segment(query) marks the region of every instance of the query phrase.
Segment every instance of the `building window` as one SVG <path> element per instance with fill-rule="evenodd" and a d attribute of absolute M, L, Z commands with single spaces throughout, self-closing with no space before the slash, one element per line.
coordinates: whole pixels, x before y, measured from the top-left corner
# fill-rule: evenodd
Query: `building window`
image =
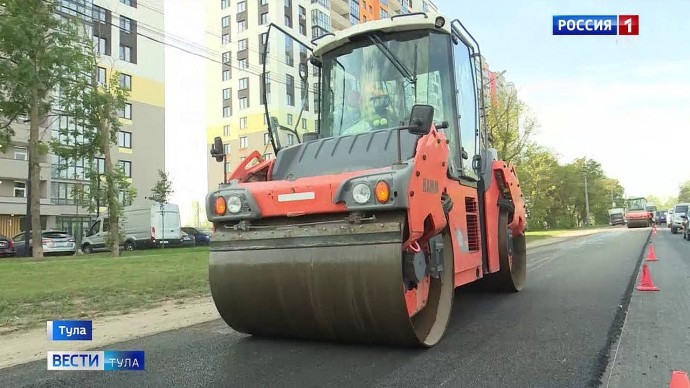
<path fill-rule="evenodd" d="M 285 36 L 285 63 L 289 66 L 294 66 L 293 47 L 293 41 L 291 37 L 287 36 Z"/>
<path fill-rule="evenodd" d="M 230 20 L 229 16 L 225 16 L 221 18 L 221 26 L 224 28 L 229 26 Z"/>
<path fill-rule="evenodd" d="M 121 131 L 119 132 L 118 141 L 118 147 L 130 149 L 132 148 L 132 144 L 131 141 L 132 137 L 132 133 L 128 132 Z"/>
<path fill-rule="evenodd" d="M 248 138 L 245 136 L 241 137 L 240 138 L 240 149 L 243 149 L 248 148 Z"/>
<path fill-rule="evenodd" d="M 246 1 L 242 1 L 237 3 L 237 13 L 241 13 L 246 11 Z"/>
<path fill-rule="evenodd" d="M 268 22 L 268 12 L 265 12 L 260 14 L 259 24 L 262 25 L 267 24 Z"/>
<path fill-rule="evenodd" d="M 239 121 L 240 125 L 240 129 L 246 129 L 247 127 L 247 117 L 241 117 Z"/>
<path fill-rule="evenodd" d="M 287 125 L 292 125 L 293 123 L 293 115 L 291 114 L 287 114 Z"/>
<path fill-rule="evenodd" d="M 248 101 L 247 97 L 241 97 L 243 98 L 239 98 L 239 103 L 240 109 L 244 109 L 248 108 Z"/>
<path fill-rule="evenodd" d="M 223 98 L 223 100 L 229 100 L 231 97 L 231 89 L 229 88 L 224 88 L 222 92 Z"/>
<path fill-rule="evenodd" d="M 13 193 L 14 197 L 26 197 L 26 184 L 25 182 L 15 181 L 14 184 L 14 189 Z"/>
<path fill-rule="evenodd" d="M 120 44 L 119 56 L 120 60 L 125 60 L 123 61 L 131 62 L 132 61 L 131 54 L 131 47 L 124 45 Z"/>
<path fill-rule="evenodd" d="M 238 68 L 241 70 L 247 69 L 248 67 L 248 60 L 249 59 L 246 58 L 238 60 Z"/>
<path fill-rule="evenodd" d="M 272 159 L 272 153 L 267 153 L 263 155 L 263 159 L 265 160 L 269 160 Z"/>
<path fill-rule="evenodd" d="M 230 34 L 223 34 L 222 37 L 222 44 L 224 45 L 229 44 L 231 39 L 230 38 Z"/>
<path fill-rule="evenodd" d="M 230 134 L 230 129 L 229 125 L 224 125 L 223 128 L 223 135 L 225 136 L 229 136 Z"/>
<path fill-rule="evenodd" d="M 292 25 L 291 16 L 287 15 L 285 15 L 285 19 L 284 21 L 286 26 L 290 28 L 292 28 Z"/>
<path fill-rule="evenodd" d="M 380 19 L 384 19 L 388 18 L 388 12 L 386 10 L 382 9 L 380 9 Z"/>
<path fill-rule="evenodd" d="M 222 73 L 222 79 L 223 81 L 227 81 L 230 80 L 230 71 L 228 70 L 223 70 Z"/>
<path fill-rule="evenodd" d="M 269 133 L 264 133 L 264 145 L 266 145 L 270 144 L 270 137 Z"/>
<path fill-rule="evenodd" d="M 290 106 L 294 106 L 294 78 L 291 74 L 286 74 L 286 94 L 287 104 Z"/>
<path fill-rule="evenodd" d="M 121 168 L 123 172 L 126 177 L 131 178 L 132 176 L 132 162 L 130 161 L 124 161 L 122 160 L 118 162 L 119 167 Z"/>
<path fill-rule="evenodd" d="M 104 86 L 106 83 L 107 76 L 106 69 L 101 67 L 97 67 L 97 72 L 96 74 L 97 82 L 100 86 Z"/>
<path fill-rule="evenodd" d="M 307 122 L 306 118 L 303 118 L 301 119 L 302 129 L 307 129 Z"/>
<path fill-rule="evenodd" d="M 131 120 L 132 118 L 132 104 L 128 103 L 126 103 L 124 104 L 124 108 L 120 113 L 120 117 L 122 118 Z"/>
<path fill-rule="evenodd" d="M 285 0 L 284 6 L 287 8 L 291 8 L 291 0 Z"/>
<path fill-rule="evenodd" d="M 120 3 L 130 6 L 133 6 L 133 4 L 132 0 L 120 0 Z"/>
<path fill-rule="evenodd" d="M 229 7 L 229 0 L 221 0 L 221 9 L 225 9 Z"/>
<path fill-rule="evenodd" d="M 306 9 L 302 6 L 300 4 L 299 9 L 299 16 L 305 17 L 306 19 Z"/>
<path fill-rule="evenodd" d="M 248 77 L 244 77 L 246 78 L 241 78 L 239 81 L 239 90 L 244 90 L 248 88 Z"/>
<path fill-rule="evenodd" d="M 299 33 L 305 36 L 306 36 L 306 26 L 304 24 L 300 24 L 299 27 Z"/>
<path fill-rule="evenodd" d="M 28 157 L 27 148 L 23 147 L 15 147 L 14 155 L 14 159 L 17 160 L 22 160 L 24 161 L 28 159 Z"/>
<path fill-rule="evenodd" d="M 229 155 L 231 151 L 230 147 L 230 144 L 227 144 L 227 143 L 223 145 L 224 150 L 224 154 L 228 155 L 228 153 Z"/>
<path fill-rule="evenodd" d="M 241 156 L 240 158 L 240 162 L 244 161 L 246 158 L 246 156 Z"/>
<path fill-rule="evenodd" d="M 246 38 L 239 41 L 238 42 L 238 51 L 242 51 L 247 49 L 248 43 L 248 38 L 247 40 Z"/>
<path fill-rule="evenodd" d="M 231 115 L 231 108 L 227 106 L 225 107 L 223 107 L 223 117 L 230 117 Z"/>
<path fill-rule="evenodd" d="M 93 11 L 92 13 L 94 21 L 97 21 L 102 23 L 106 23 L 107 21 L 107 16 L 106 9 L 103 8 L 95 5 L 93 5 Z"/>
<path fill-rule="evenodd" d="M 260 0 L 260 4 L 263 6 L 268 5 L 268 0 Z"/>
<path fill-rule="evenodd" d="M 122 16 L 120 16 L 120 29 L 125 32 L 127 33 L 131 33 L 132 32 L 131 27 L 132 29 L 132 19 Z"/>
<path fill-rule="evenodd" d="M 127 90 L 131 90 L 132 88 L 132 80 L 131 75 L 130 75 L 122 73 L 119 76 L 119 84 L 122 89 Z"/>
<path fill-rule="evenodd" d="M 294 144 L 294 135 L 290 134 L 288 134 L 287 137 L 287 145 L 289 146 Z"/>
<path fill-rule="evenodd" d="M 237 24 L 237 30 L 238 32 L 242 32 L 246 30 L 247 28 L 247 21 L 245 20 L 241 21 L 238 21 Z"/>
<path fill-rule="evenodd" d="M 229 63 L 231 59 L 231 52 L 229 51 L 227 51 L 222 53 L 222 63 L 225 64 L 229 64 Z"/>
<path fill-rule="evenodd" d="M 423 10 L 424 12 L 428 12 L 429 10 L 429 6 L 427 2 L 423 2 Z"/>
<path fill-rule="evenodd" d="M 104 174 L 105 172 L 105 159 L 101 158 L 95 158 L 95 167 L 97 174 Z"/>
<path fill-rule="evenodd" d="M 94 48 L 97 54 L 100 55 L 107 55 L 107 41 L 105 38 L 94 36 L 93 39 L 94 44 Z"/>

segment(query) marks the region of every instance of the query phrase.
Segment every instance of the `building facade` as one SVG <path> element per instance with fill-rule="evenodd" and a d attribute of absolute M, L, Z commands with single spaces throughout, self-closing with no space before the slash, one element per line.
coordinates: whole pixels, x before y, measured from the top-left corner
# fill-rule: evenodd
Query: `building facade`
<path fill-rule="evenodd" d="M 219 163 L 208 157 L 208 189 L 214 191 L 223 180 L 224 174 L 231 172 L 255 149 L 266 158 L 274 157 L 267 129 L 264 102 L 264 76 L 266 80 L 266 98 L 271 108 L 271 115 L 276 117 L 280 125 L 295 129 L 300 133 L 316 131 L 318 123 L 318 73 L 310 70 L 306 80 L 300 77 L 299 64 L 310 54 L 305 46 L 277 31 L 272 30 L 267 43 L 266 36 L 269 24 L 274 23 L 306 43 L 326 33 L 341 30 L 356 24 L 400 14 L 418 11 L 438 12 L 433 2 L 423 0 L 206 0 L 206 16 L 207 46 L 210 52 L 217 53 L 218 61 L 209 61 L 206 69 L 208 90 L 206 109 L 207 125 L 207 143 L 209 151 L 216 136 L 223 138 L 226 163 Z M 278 139 L 283 146 L 294 144 L 298 140 L 291 134 L 282 130 Z M 263 55 L 265 43 L 269 48 L 266 58 L 266 74 L 263 74 Z"/>
<path fill-rule="evenodd" d="M 121 195 L 121 200 L 127 204 L 147 203 L 146 198 L 158 177 L 157 169 L 164 169 L 165 92 L 164 87 L 164 46 L 162 37 L 164 33 L 164 0 L 148 0 L 144 3 L 133 0 L 61 0 L 58 12 L 91 20 L 87 33 L 92 34 L 94 45 L 101 56 L 96 74 L 99 82 L 107 82 L 114 69 L 120 72 L 120 84 L 130 89 L 130 95 L 121 116 L 122 127 L 118 136 L 118 144 L 112 148 L 113 161 L 118 163 L 129 177 L 138 195 L 133 200 Z M 85 161 L 65 161 L 49 153 L 41 159 L 41 215 L 43 227 L 66 230 L 79 239 L 94 217 L 82 204 L 78 195 L 79 189 L 89 185 L 85 177 Z M 0 233 L 11 237 L 23 230 L 26 211 L 28 163 L 27 147 L 28 126 L 18 126 L 10 149 L 0 151 Z M 56 117 L 43 123 L 41 141 L 47 144 L 59 134 L 58 130 L 74 125 L 68 117 Z M 104 173 L 104 159 L 97 159 L 95 167 Z M 104 213 L 108 209 L 101 206 L 99 211 Z"/>

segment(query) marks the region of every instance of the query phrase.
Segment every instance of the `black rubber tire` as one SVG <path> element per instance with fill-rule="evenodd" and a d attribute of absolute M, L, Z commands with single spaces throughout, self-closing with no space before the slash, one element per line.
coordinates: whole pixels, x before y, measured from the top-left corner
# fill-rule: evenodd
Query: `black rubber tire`
<path fill-rule="evenodd" d="M 673 234 L 677 234 L 677 228 L 671 227 L 671 233 Z"/>
<path fill-rule="evenodd" d="M 500 211 L 498 221 L 498 235 L 499 253 L 500 271 L 491 276 L 494 278 L 492 282 L 496 291 L 505 292 L 518 292 L 522 290 L 526 282 L 527 264 L 527 256 L 526 239 L 524 234 L 518 237 L 511 236 L 507 227 L 510 221 L 510 214 L 506 211 Z M 511 242 L 512 249 L 508 246 Z"/>
<path fill-rule="evenodd" d="M 91 245 L 89 244 L 85 244 L 84 246 L 83 244 L 82 250 L 84 254 L 89 254 L 93 253 L 93 249 Z"/>
<path fill-rule="evenodd" d="M 125 250 L 130 251 L 134 251 L 135 249 L 135 244 L 131 241 L 126 241 L 124 245 Z"/>

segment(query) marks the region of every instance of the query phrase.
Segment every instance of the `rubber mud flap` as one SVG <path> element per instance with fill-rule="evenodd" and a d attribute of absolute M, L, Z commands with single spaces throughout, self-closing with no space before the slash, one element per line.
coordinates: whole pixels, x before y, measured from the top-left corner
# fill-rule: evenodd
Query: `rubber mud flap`
<path fill-rule="evenodd" d="M 452 271 L 430 291 L 427 306 L 417 315 L 412 318 L 408 316 L 403 287 L 400 243 L 385 244 L 242 250 L 210 250 L 209 278 L 213 299 L 222 318 L 237 331 L 255 335 L 341 342 L 376 343 L 403 346 L 432 346 L 440 340 L 447 325 L 452 305 L 453 280 Z M 452 257 L 447 268 L 452 269 Z"/>

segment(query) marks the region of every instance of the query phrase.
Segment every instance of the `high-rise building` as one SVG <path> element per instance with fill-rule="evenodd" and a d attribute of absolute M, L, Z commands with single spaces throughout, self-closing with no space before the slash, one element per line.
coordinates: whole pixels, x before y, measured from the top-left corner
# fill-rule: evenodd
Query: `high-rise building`
<path fill-rule="evenodd" d="M 296 129 L 301 133 L 315 131 L 318 117 L 317 72 L 308 72 L 306 81 L 300 77 L 299 64 L 310 55 L 305 46 L 275 30 L 271 30 L 266 72 L 264 76 L 262 55 L 266 42 L 266 33 L 270 23 L 276 24 L 304 42 L 308 42 L 326 33 L 340 30 L 359 23 L 416 11 L 437 12 L 435 4 L 426 0 L 303 0 L 206 0 L 207 46 L 211 52 L 217 52 L 218 61 L 209 61 L 206 69 L 208 90 L 207 105 L 207 143 L 210 151 L 214 137 L 220 136 L 224 142 L 225 163 L 217 163 L 214 159 L 208 158 L 208 189 L 216 189 L 225 174 L 230 172 L 253 151 L 257 150 L 267 158 L 274 157 L 267 129 L 263 96 L 263 77 L 266 77 L 266 97 L 271 109 L 271 115 L 276 117 L 280 125 Z M 279 142 L 285 146 L 296 142 L 295 136 L 286 131 L 281 131 Z"/>
<path fill-rule="evenodd" d="M 133 203 L 144 203 L 158 177 L 157 170 L 164 169 L 165 94 L 164 89 L 164 45 L 161 37 L 164 33 L 164 0 L 61 0 L 58 12 L 88 19 L 88 34 L 93 36 L 94 46 L 101 56 L 96 74 L 99 82 L 106 82 L 114 69 L 120 72 L 119 83 L 130 89 L 130 96 L 121 115 L 122 126 L 118 136 L 118 144 L 112 148 L 113 161 L 118 163 L 129 177 L 138 194 Z M 95 215 L 89 213 L 76 197 L 77 189 L 89 185 L 85 177 L 85 161 L 65 161 L 54 155 L 49 154 L 41 158 L 41 216 L 43 228 L 58 228 L 69 232 L 79 239 Z M 27 150 L 28 126 L 15 127 L 16 134 L 11 149 L 0 151 L 0 233 L 11 237 L 23 230 L 26 207 L 28 164 Z M 46 144 L 59 135 L 58 129 L 74 124 L 66 117 L 55 117 L 42 123 L 42 142 Z M 104 172 L 104 159 L 96 159 L 94 168 Z M 131 204 L 132 200 L 121 193 L 121 200 L 126 204 Z M 101 204 L 100 213 L 108 209 Z"/>

